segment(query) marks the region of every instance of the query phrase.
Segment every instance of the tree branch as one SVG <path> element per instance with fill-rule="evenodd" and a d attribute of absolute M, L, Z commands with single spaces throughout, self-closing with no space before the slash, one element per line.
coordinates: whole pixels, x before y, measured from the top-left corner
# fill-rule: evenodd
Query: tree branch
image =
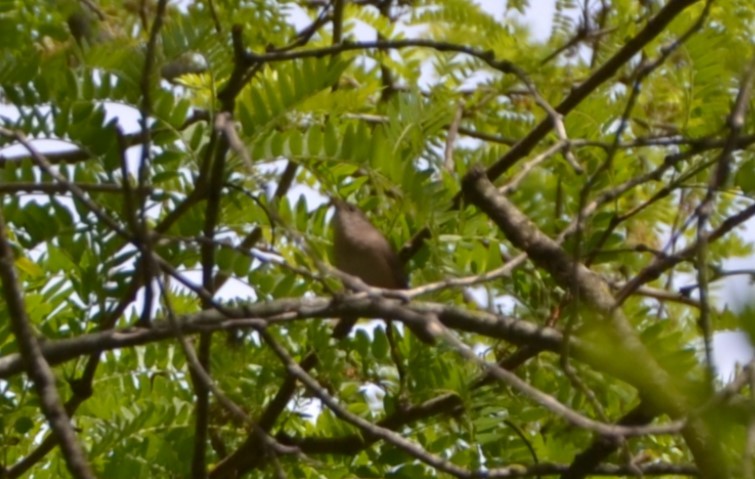
<path fill-rule="evenodd" d="M 510 202 L 500 194 L 487 177 L 486 172 L 478 167 L 470 170 L 462 184 L 464 197 L 488 215 L 515 246 L 524 250 L 535 264 L 549 272 L 557 283 L 580 297 L 603 320 L 598 324 L 605 335 L 603 341 L 610 341 L 611 348 L 599 347 L 593 350 L 598 356 L 591 359 L 596 363 L 604 362 L 603 368 L 610 368 L 616 376 L 635 386 L 653 407 L 668 414 L 673 418 L 681 418 L 689 413 L 691 406 L 685 396 L 680 393 L 674 385 L 680 382 L 675 381 L 660 366 L 642 343 L 639 337 L 619 308 L 619 302 L 614 299 L 607 284 L 596 274 L 580 263 L 572 260 L 553 240 L 544 234 Z M 720 443 L 712 436 L 712 432 L 700 418 L 688 422 L 684 430 L 684 436 L 703 474 L 717 474 L 721 477 L 729 477 Z M 633 358 L 630 364 L 618 362 L 617 357 Z"/>
<path fill-rule="evenodd" d="M 14 265 L 15 260 L 12 248 L 9 242 L 4 218 L 0 210 L 0 278 L 2 282 L 3 295 L 8 312 L 8 318 L 18 345 L 20 359 L 40 399 L 41 408 L 59 445 L 69 471 L 77 479 L 94 479 L 95 477 L 80 445 L 61 400 L 55 385 L 55 377 L 43 354 L 28 317 Z"/>

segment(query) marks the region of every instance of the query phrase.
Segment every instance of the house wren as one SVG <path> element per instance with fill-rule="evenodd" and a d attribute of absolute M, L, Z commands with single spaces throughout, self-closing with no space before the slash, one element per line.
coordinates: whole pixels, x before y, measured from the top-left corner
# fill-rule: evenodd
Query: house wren
<path fill-rule="evenodd" d="M 404 289 L 408 287 L 408 282 L 397 254 L 385 237 L 356 206 L 334 198 L 331 203 L 335 206 L 335 213 L 332 221 L 334 250 L 333 258 L 335 266 L 342 271 L 359 278 L 368 285 L 388 289 Z M 341 338 L 347 335 L 358 319 L 354 317 L 341 318 L 334 328 L 333 337 Z M 432 342 L 433 338 L 429 331 L 412 328 L 415 335 L 425 342 Z"/>

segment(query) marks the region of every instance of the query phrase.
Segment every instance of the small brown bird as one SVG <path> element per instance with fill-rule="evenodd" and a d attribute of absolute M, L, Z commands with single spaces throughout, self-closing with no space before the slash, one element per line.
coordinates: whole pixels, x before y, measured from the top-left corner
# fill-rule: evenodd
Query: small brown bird
<path fill-rule="evenodd" d="M 335 266 L 342 271 L 359 278 L 368 285 L 388 289 L 407 289 L 408 282 L 397 254 L 385 237 L 356 206 L 335 198 L 331 202 L 335 207 L 335 213 L 332 221 L 334 249 L 333 256 Z M 341 338 L 347 335 L 359 318 L 354 317 L 340 318 L 333 332 L 333 337 Z M 413 332 L 423 341 L 432 342 L 432 336 L 426 331 L 413 328 Z"/>

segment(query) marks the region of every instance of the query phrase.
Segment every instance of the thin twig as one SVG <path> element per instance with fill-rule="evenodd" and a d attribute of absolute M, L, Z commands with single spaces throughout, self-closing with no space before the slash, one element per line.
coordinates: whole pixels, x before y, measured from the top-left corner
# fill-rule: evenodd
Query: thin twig
<path fill-rule="evenodd" d="M 727 142 L 719 156 L 714 170 L 711 175 L 708 188 L 704 199 L 698 207 L 696 212 L 698 220 L 697 229 L 697 256 L 696 261 L 699 299 L 701 304 L 698 324 L 702 332 L 705 351 L 705 356 L 709 374 L 709 379 L 713 381 L 715 370 L 713 361 L 710 314 L 708 283 L 708 232 L 706 231 L 708 219 L 713 212 L 716 193 L 727 181 L 733 160 L 733 153 L 736 142 L 743 128 L 746 114 L 750 99 L 753 80 L 755 76 L 755 56 L 750 62 L 743 78 L 734 104 L 728 119 L 730 133 Z"/>
<path fill-rule="evenodd" d="M 315 396 L 339 418 L 361 429 L 366 434 L 378 437 L 393 445 L 419 460 L 438 470 L 459 478 L 480 477 L 482 472 L 471 472 L 425 450 L 420 446 L 406 439 L 400 434 L 385 428 L 376 425 L 352 413 L 339 404 L 337 400 L 310 375 L 297 364 L 277 341 L 264 330 L 260 330 L 259 333 L 263 340 L 285 365 L 289 373 L 303 383 L 310 392 Z"/>
<path fill-rule="evenodd" d="M 264 445 L 277 453 L 286 454 L 298 453 L 297 449 L 280 445 L 264 431 L 262 431 L 256 423 L 218 387 L 201 364 L 194 348 L 186 338 L 181 327 L 181 322 L 177 320 L 170 299 L 169 294 L 162 279 L 157 281 L 161 291 L 161 296 L 166 309 L 166 315 L 171 328 L 183 351 L 191 370 L 204 384 L 207 389 L 211 391 L 225 409 L 241 422 L 258 434 Z M 162 262 L 161 258 L 155 257 L 156 262 Z"/>
<path fill-rule="evenodd" d="M 573 425 L 582 429 L 591 431 L 605 436 L 626 437 L 633 436 L 667 434 L 675 434 L 681 431 L 685 425 L 686 421 L 678 420 L 665 425 L 651 426 L 621 426 L 593 420 L 561 403 L 554 397 L 539 390 L 520 378 L 515 374 L 493 363 L 488 362 L 477 356 L 473 350 L 466 345 L 448 330 L 444 328 L 442 338 L 452 346 L 465 358 L 477 364 L 490 374 L 523 394 L 553 413 L 563 418 Z"/>

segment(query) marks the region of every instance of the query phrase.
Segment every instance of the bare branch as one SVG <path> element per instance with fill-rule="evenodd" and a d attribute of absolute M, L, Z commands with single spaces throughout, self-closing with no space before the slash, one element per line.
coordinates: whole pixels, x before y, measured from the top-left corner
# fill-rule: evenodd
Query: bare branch
<path fill-rule="evenodd" d="M 55 377 L 41 350 L 40 345 L 31 326 L 25 307 L 19 282 L 14 267 L 15 258 L 9 241 L 4 218 L 0 211 L 0 277 L 9 320 L 18 345 L 21 362 L 31 380 L 40 399 L 41 408 L 55 436 L 69 471 L 77 479 L 94 479 L 95 477 L 87 460 L 64 408 L 55 385 Z"/>

